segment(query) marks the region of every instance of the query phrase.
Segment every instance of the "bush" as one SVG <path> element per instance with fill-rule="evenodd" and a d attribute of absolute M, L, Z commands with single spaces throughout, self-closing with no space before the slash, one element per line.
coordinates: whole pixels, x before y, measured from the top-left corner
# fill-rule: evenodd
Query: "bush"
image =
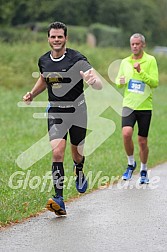
<path fill-rule="evenodd" d="M 40 41 L 45 39 L 46 41 L 46 34 L 45 34 L 41 32 L 32 31 L 30 27 L 20 28 L 19 27 L 17 28 L 1 27 L 0 32 L 0 39 L 2 42 L 11 43 L 19 42 L 28 43 L 32 41 Z"/>
<path fill-rule="evenodd" d="M 16 27 L 11 28 L 7 27 L 1 27 L 0 32 L 0 40 L 3 42 L 11 43 L 20 41 L 23 42 L 28 43 L 32 41 L 37 41 L 46 40 L 49 23 L 43 23 L 31 23 L 24 25 L 20 25 Z M 87 35 L 88 30 L 87 27 L 73 26 L 68 26 L 68 35 L 71 42 L 78 44 L 84 44 L 86 43 Z"/>
<path fill-rule="evenodd" d="M 68 26 L 68 33 L 69 41 L 73 43 L 80 44 L 85 44 L 86 42 L 88 30 L 86 27 L 78 26 Z"/>
<path fill-rule="evenodd" d="M 97 23 L 90 25 L 89 32 L 91 32 L 96 38 L 97 47 L 98 46 L 106 47 L 109 46 L 124 46 L 123 32 L 122 31 L 120 28 L 112 27 L 98 23 Z"/>

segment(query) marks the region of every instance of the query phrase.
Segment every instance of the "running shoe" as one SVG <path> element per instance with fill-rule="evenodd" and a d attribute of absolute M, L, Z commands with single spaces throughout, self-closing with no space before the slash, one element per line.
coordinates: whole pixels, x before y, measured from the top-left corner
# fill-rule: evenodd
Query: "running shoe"
<path fill-rule="evenodd" d="M 63 199 L 63 197 L 56 195 L 58 196 L 54 196 L 54 197 L 49 199 L 47 203 L 46 208 L 50 211 L 55 212 L 55 214 L 59 216 L 66 215 L 65 205 Z"/>
<path fill-rule="evenodd" d="M 125 172 L 122 177 L 123 180 L 130 180 L 134 171 L 136 167 L 136 163 L 135 161 L 134 166 L 132 165 L 128 165 L 128 166 Z"/>
<path fill-rule="evenodd" d="M 79 170 L 79 175 L 76 174 L 76 169 L 74 166 L 74 171 L 76 178 L 76 182 L 75 180 L 76 186 L 76 188 L 79 193 L 85 193 L 87 189 L 88 185 L 87 179 L 86 178 L 82 170 L 80 172 Z"/>
<path fill-rule="evenodd" d="M 140 182 L 138 183 L 143 184 L 148 184 L 149 182 L 148 175 L 146 170 L 142 170 L 140 173 Z"/>

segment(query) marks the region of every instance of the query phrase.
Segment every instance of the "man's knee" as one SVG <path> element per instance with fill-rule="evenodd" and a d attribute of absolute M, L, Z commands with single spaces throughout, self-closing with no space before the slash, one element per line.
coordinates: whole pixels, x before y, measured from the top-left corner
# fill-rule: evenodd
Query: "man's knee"
<path fill-rule="evenodd" d="M 55 159 L 56 160 L 62 160 L 64 156 L 64 154 L 62 150 L 60 150 L 57 146 L 56 148 L 52 150 L 53 156 Z"/>
<path fill-rule="evenodd" d="M 145 149 L 147 146 L 147 137 L 138 136 L 138 142 L 141 149 Z"/>
<path fill-rule="evenodd" d="M 130 140 L 132 137 L 133 131 L 132 127 L 123 127 L 122 132 L 123 138 L 126 140 Z"/>

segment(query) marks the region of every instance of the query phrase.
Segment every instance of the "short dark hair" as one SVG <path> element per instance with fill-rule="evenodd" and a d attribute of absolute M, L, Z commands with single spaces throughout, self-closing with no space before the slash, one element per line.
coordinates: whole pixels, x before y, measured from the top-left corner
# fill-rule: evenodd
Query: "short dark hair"
<path fill-rule="evenodd" d="M 50 30 L 53 29 L 63 29 L 64 31 L 65 38 L 67 35 L 67 27 L 64 23 L 60 22 L 54 22 L 50 24 L 48 28 L 48 38 L 50 35 Z"/>

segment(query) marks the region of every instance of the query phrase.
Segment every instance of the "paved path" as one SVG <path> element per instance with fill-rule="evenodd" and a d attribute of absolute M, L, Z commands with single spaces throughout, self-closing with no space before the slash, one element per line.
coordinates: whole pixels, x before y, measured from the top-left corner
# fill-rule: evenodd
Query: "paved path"
<path fill-rule="evenodd" d="M 9 252 L 29 251 L 36 252 L 56 251 L 63 252 L 125 252 L 167 252 L 167 163 L 156 167 L 150 171 L 150 176 L 151 180 L 149 185 L 140 186 L 137 182 L 138 176 L 136 175 L 130 183 L 123 183 L 120 181 L 113 186 L 87 194 L 72 202 L 67 204 L 68 216 L 59 218 L 50 212 L 46 212 L 37 217 L 32 218 L 28 221 L 6 229 L 0 233 L 0 251 Z"/>

